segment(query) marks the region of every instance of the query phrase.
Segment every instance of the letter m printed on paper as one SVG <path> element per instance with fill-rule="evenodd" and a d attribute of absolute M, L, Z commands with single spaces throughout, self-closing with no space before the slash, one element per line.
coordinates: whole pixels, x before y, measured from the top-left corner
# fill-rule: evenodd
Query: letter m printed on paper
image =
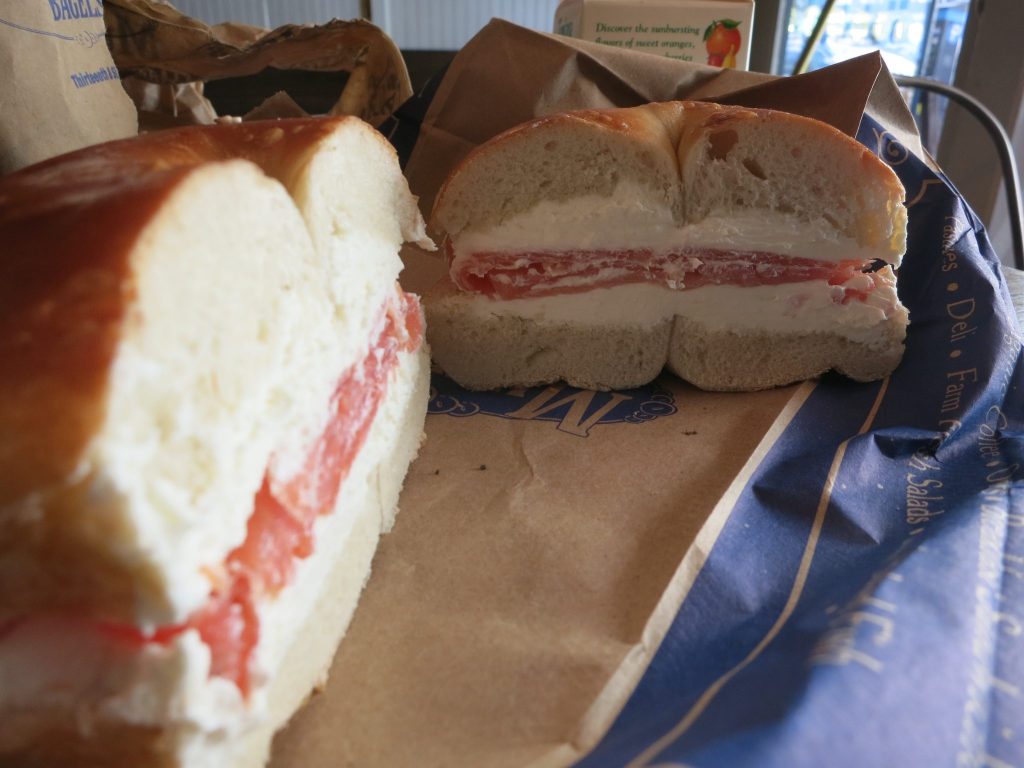
<path fill-rule="evenodd" d="M 571 390 L 566 394 L 559 396 L 566 390 L 553 387 L 547 387 L 519 408 L 507 414 L 507 417 L 526 420 L 539 418 L 564 408 L 566 409 L 557 428 L 574 435 L 586 437 L 590 429 L 606 415 L 622 402 L 630 400 L 630 396 L 615 392 L 602 393 L 589 390 Z M 512 390 L 508 393 L 522 397 L 527 393 L 523 390 Z M 593 409 L 594 401 L 599 398 L 605 401 Z"/>

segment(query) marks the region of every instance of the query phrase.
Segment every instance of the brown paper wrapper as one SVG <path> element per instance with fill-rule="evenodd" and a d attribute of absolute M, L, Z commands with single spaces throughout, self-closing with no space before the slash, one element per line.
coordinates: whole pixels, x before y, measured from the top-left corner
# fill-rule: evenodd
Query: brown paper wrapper
<path fill-rule="evenodd" d="M 789 417 L 806 388 L 792 387 L 747 394 L 706 393 L 665 375 L 659 382 L 678 409 L 673 415 L 632 423 L 580 425 L 599 403 L 597 394 L 552 388 L 508 395 L 524 404 L 506 416 L 451 416 L 460 406 L 435 395 L 435 408 L 449 411 L 427 417 L 425 444 L 407 479 L 396 528 L 382 539 L 371 580 L 331 669 L 329 683 L 276 739 L 273 768 L 327 766 L 563 766 L 572 762 L 596 744 L 627 700 L 660 643 L 702 560 L 697 534 L 772 425 Z M 702 98 L 809 114 L 853 134 L 866 107 L 914 148 L 914 125 L 878 55 L 866 56 L 820 72 L 784 80 L 678 62 L 526 30 L 504 22 L 492 22 L 457 56 L 434 98 L 407 171 L 426 209 L 451 166 L 475 145 L 531 117 L 574 108 L 620 106 L 681 98 Z M 444 272 L 437 257 L 407 248 L 403 284 L 421 292 Z M 548 404 L 572 396 L 579 407 L 560 422 L 539 420 Z"/>
<path fill-rule="evenodd" d="M 104 43 L 104 21 L 100 4 L 94 1 L 74 4 L 74 17 L 68 4 L 0 0 L 0 49 L 6 73 L 0 83 L 0 174 L 95 143 L 131 136 L 137 132 L 136 110 L 121 87 L 111 56 Z"/>
<path fill-rule="evenodd" d="M 146 0 L 109 0 L 104 4 L 110 49 L 121 74 L 163 86 L 250 76 L 269 70 L 349 73 L 335 104 L 325 113 L 356 115 L 377 126 L 413 93 L 404 61 L 394 42 L 370 22 L 335 20 L 320 26 L 287 25 L 271 31 L 233 22 L 210 26 L 184 15 L 169 5 Z"/>
<path fill-rule="evenodd" d="M 660 382 L 673 398 L 680 412 L 639 424 L 595 424 L 587 430 L 572 416 L 565 423 L 526 418 L 560 395 L 558 386 L 524 399 L 519 417 L 429 415 L 426 441 L 406 481 L 395 530 L 382 538 L 371 578 L 331 670 L 328 685 L 276 740 L 273 766 L 515 766 L 563 763 L 608 725 L 639 678 L 676 608 L 677 596 L 659 609 L 659 602 L 701 525 L 790 396 L 790 387 L 746 396 L 699 392 L 667 376 Z M 585 391 L 579 404 L 591 410 L 603 401 Z"/>

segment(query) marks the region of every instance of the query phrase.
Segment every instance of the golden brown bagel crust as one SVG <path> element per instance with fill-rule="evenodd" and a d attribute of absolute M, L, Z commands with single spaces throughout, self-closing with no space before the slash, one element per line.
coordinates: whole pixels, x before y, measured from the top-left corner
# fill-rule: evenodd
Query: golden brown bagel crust
<path fill-rule="evenodd" d="M 864 145 L 828 124 L 807 117 L 776 111 L 690 102 L 685 107 L 678 151 L 683 187 L 687 192 L 686 220 L 699 221 L 714 210 L 748 207 L 782 211 L 792 206 L 800 217 L 820 216 L 829 220 L 840 233 L 867 247 L 889 246 L 891 255 L 888 260 L 897 265 L 905 249 L 905 228 L 893 225 L 895 220 L 901 221 L 905 191 L 895 172 Z M 751 194 L 744 181 L 784 178 L 790 174 L 800 180 L 804 189 L 791 189 L 779 200 Z M 738 160 L 730 154 L 735 146 L 742 156 L 742 143 L 747 140 L 754 156 Z M 725 185 L 719 183 L 730 164 L 733 174 Z"/>
<path fill-rule="evenodd" d="M 0 563 L 0 619 L 28 611 L 73 609 L 78 613 L 130 620 L 138 593 L 146 591 L 152 576 L 143 569 L 128 570 L 91 542 L 102 541 L 103 516 L 82 517 L 90 477 L 77 474 L 85 448 L 102 422 L 111 366 L 125 323 L 130 323 L 134 285 L 132 255 L 138 238 L 162 204 L 195 170 L 206 164 L 240 158 L 255 162 L 266 174 L 286 183 L 301 171 L 318 144 L 354 117 L 273 121 L 184 128 L 91 147 L 38 164 L 0 180 L 0 382 Z M 33 568 L 29 585 L 20 561 L 53 563 L 43 574 Z M 385 139 L 374 132 L 382 146 L 395 153 Z"/>
<path fill-rule="evenodd" d="M 0 616 L 21 613 L 23 601 L 42 593 L 52 596 L 53 606 L 78 605 L 86 612 L 120 603 L 131 607 L 132 580 L 146 575 L 123 573 L 96 550 L 82 550 L 77 543 L 83 531 L 73 523 L 89 479 L 74 476 L 83 452 L 105 415 L 103 407 L 109 372 L 134 290 L 130 257 L 139 234 L 163 202 L 190 172 L 186 165 L 159 171 L 94 165 L 87 156 L 69 167 L 57 161 L 0 181 L 0 242 L 4 242 L 0 266 L 0 551 L 9 565 L 0 576 Z M 26 589 L 19 582 L 18 559 L 52 561 L 51 582 Z M 38 498 L 34 515 L 14 514 L 13 503 L 31 494 Z"/>
<path fill-rule="evenodd" d="M 610 194 L 618 180 L 611 166 L 632 161 L 646 169 L 648 175 L 643 181 L 653 189 L 669 195 L 678 184 L 679 172 L 676 152 L 686 102 L 669 102 L 628 109 L 575 111 L 540 118 L 509 129 L 473 150 L 455 166 L 437 194 L 430 220 L 430 228 L 454 236 L 468 226 L 488 225 L 527 208 L 542 199 L 563 199 L 579 193 L 581 188 L 592 194 Z M 523 164 L 520 177 L 527 181 L 524 188 L 494 189 L 498 176 L 493 173 L 495 167 L 504 164 L 510 157 Z M 576 176 L 555 176 L 542 189 L 529 182 L 538 178 L 551 158 L 576 170 Z M 490 205 L 491 201 L 504 194 L 511 205 Z M 550 158 L 530 152 L 539 141 Z M 599 166 L 592 162 L 595 154 L 607 161 Z M 675 212 L 682 215 L 678 202 L 673 199 Z"/>
<path fill-rule="evenodd" d="M 681 101 L 649 104 L 625 109 L 576 111 L 540 118 L 510 129 L 473 150 L 455 166 L 436 197 L 430 221 L 432 230 L 453 236 L 468 228 L 491 226 L 510 215 L 524 211 L 541 200 L 559 200 L 582 194 L 607 195 L 625 175 L 658 191 L 679 222 L 699 220 L 707 213 L 700 205 L 707 192 L 690 171 L 696 164 L 702 171 L 710 165 L 709 160 L 722 160 L 738 134 L 780 130 L 801 145 L 784 147 L 786 155 L 795 150 L 806 171 L 826 173 L 838 163 L 845 176 L 857 178 L 859 185 L 879 191 L 874 199 L 864 201 L 866 210 L 847 225 L 840 221 L 839 230 L 866 243 L 880 241 L 905 193 L 894 171 L 860 143 L 827 124 L 798 115 L 771 110 L 726 106 L 703 102 Z M 574 173 L 549 173 L 554 166 L 573 169 Z M 815 189 L 808 189 L 810 201 L 816 199 Z M 510 164 L 522 169 L 513 175 Z"/>

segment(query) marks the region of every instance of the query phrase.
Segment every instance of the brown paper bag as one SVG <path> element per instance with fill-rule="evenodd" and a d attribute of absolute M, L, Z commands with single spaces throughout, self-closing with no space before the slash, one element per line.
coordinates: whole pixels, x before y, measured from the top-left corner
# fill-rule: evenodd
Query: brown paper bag
<path fill-rule="evenodd" d="M 329 682 L 276 740 L 273 768 L 336 766 L 564 766 L 583 755 L 610 726 L 653 656 L 714 538 L 714 521 L 698 536 L 716 505 L 730 506 L 729 489 L 769 430 L 780 431 L 809 391 L 807 385 L 746 394 L 706 393 L 665 375 L 656 385 L 635 391 L 603 394 L 552 386 L 484 395 L 434 390 L 424 446 L 407 479 L 396 528 L 382 540 L 370 582 L 334 663 Z M 450 167 L 472 147 L 518 122 L 566 108 L 624 106 L 651 100 L 700 97 L 760 106 L 782 106 L 830 121 L 849 133 L 856 130 L 866 103 L 884 112 L 888 128 L 913 138 L 913 124 L 877 54 L 821 72 L 781 81 L 750 73 L 719 70 L 532 32 L 503 22 L 492 22 L 457 56 L 435 96 L 407 171 L 426 208 Z M 408 249 L 403 284 L 422 291 L 444 271 L 437 257 Z"/>
<path fill-rule="evenodd" d="M 0 82 L 0 173 L 6 173 L 53 156 L 95 143 L 134 135 L 137 131 L 136 110 L 120 85 L 118 74 L 104 41 L 105 30 L 101 3 L 94 0 L 79 2 L 26 2 L 22 0 L 0 0 L 0 54 L 6 75 Z"/>
<path fill-rule="evenodd" d="M 378 28 L 368 22 L 335 20 L 320 26 L 287 25 L 272 31 L 241 24 L 228 23 L 211 26 L 185 16 L 169 5 L 148 0 L 107 0 L 104 7 L 111 51 L 121 73 L 153 84 L 177 84 L 251 76 L 269 69 L 284 72 L 296 69 L 306 73 L 348 73 L 339 79 L 337 102 L 324 112 L 334 115 L 342 114 L 357 115 L 373 125 L 380 125 L 412 92 L 405 64 L 395 44 Z"/>

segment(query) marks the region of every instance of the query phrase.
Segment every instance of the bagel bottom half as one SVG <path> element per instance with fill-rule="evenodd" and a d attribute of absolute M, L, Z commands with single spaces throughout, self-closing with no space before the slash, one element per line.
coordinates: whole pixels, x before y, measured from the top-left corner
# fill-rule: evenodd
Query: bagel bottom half
<path fill-rule="evenodd" d="M 604 390 L 634 388 L 652 381 L 665 368 L 701 389 L 716 391 L 751 391 L 785 385 L 835 370 L 857 381 L 877 380 L 891 372 L 901 361 L 907 318 L 902 306 L 880 320 L 861 338 L 852 338 L 836 330 L 759 330 L 755 328 L 721 329 L 695 318 L 670 313 L 652 322 L 649 318 L 634 323 L 612 316 L 605 322 L 568 317 L 519 314 L 510 310 L 532 300 L 522 300 L 513 305 L 480 295 L 461 292 L 446 278 L 437 283 L 423 298 L 433 359 L 445 373 L 466 389 L 483 390 L 511 386 L 530 386 L 562 380 L 576 387 Z"/>

